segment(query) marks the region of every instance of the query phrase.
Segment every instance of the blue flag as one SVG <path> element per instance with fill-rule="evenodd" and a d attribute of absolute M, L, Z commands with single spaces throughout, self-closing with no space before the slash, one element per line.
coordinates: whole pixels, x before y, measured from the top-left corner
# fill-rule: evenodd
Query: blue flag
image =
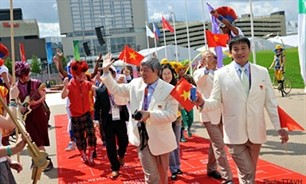
<path fill-rule="evenodd" d="M 160 31 L 156 24 L 153 22 L 153 30 L 155 37 L 156 40 L 158 40 L 160 35 Z"/>
<path fill-rule="evenodd" d="M 52 63 L 52 55 L 53 57 L 52 48 L 52 43 L 51 42 L 47 42 L 46 45 L 47 60 L 47 63 L 50 64 Z"/>

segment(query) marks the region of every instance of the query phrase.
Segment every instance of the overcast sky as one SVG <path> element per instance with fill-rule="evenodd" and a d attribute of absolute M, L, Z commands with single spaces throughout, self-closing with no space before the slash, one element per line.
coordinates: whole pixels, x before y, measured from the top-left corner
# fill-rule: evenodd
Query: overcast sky
<path fill-rule="evenodd" d="M 35 19 L 39 22 L 40 35 L 41 37 L 54 36 L 59 36 L 59 30 L 58 17 L 56 0 L 13 0 L 13 8 L 22 8 L 23 16 L 24 19 Z M 287 20 L 297 20 L 298 10 L 297 0 L 253 0 L 253 10 L 254 16 L 267 15 L 273 12 L 284 10 L 286 11 L 286 16 Z M 148 4 L 148 10 L 149 22 L 160 20 L 162 14 L 167 15 L 173 8 L 177 20 L 186 21 L 185 10 L 185 0 L 147 0 Z M 203 15 L 206 20 L 210 17 L 205 4 L 204 9 L 204 16 L 202 10 L 202 0 L 187 0 L 187 17 L 189 21 L 203 21 Z M 250 13 L 249 1 L 245 0 L 210 0 L 211 5 L 216 8 L 220 6 L 232 6 L 238 15 Z M 0 9 L 9 8 L 9 4 L 10 0 L 0 0 Z"/>

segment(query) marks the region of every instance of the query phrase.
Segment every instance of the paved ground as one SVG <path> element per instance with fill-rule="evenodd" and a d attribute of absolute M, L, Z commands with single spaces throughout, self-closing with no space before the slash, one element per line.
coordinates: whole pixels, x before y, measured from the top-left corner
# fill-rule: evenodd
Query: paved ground
<path fill-rule="evenodd" d="M 260 158 L 278 165 L 300 173 L 306 176 L 306 132 L 290 132 L 290 140 L 288 144 L 284 145 L 280 144 L 279 138 L 272 126 L 271 122 L 267 118 L 267 128 L 268 140 L 262 147 Z M 42 174 L 40 181 L 37 183 L 50 184 L 58 183 L 57 178 L 57 166 L 56 151 L 55 138 L 54 115 L 61 114 L 65 114 L 65 101 L 61 99 L 59 93 L 47 94 L 47 102 L 51 108 L 52 114 L 52 118 L 50 123 L 52 127 L 49 132 L 51 142 L 51 146 L 46 149 L 52 159 L 55 169 Z M 303 89 L 293 89 L 289 97 L 283 97 L 275 90 L 279 104 L 282 108 L 305 128 L 306 128 L 306 95 L 303 91 Z M 18 184 L 28 184 L 32 182 L 31 177 L 31 171 L 30 169 L 31 159 L 28 155 L 27 150 L 24 150 L 20 155 L 21 163 L 23 164 L 24 170 L 18 174 L 15 171 L 14 174 Z M 192 131 L 196 134 L 206 138 L 208 138 L 205 128 L 199 123 L 197 113 L 195 113 L 195 122 Z"/>

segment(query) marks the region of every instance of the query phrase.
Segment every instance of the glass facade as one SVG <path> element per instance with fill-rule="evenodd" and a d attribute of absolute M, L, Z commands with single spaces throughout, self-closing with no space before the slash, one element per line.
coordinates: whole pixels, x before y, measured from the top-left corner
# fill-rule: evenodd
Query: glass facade
<path fill-rule="evenodd" d="M 80 41 L 80 46 L 84 42 L 90 42 L 90 48 L 94 54 L 99 53 L 106 54 L 104 53 L 110 52 L 114 53 L 121 52 L 125 44 L 128 44 L 136 48 L 136 38 L 129 36 L 124 36 L 124 34 L 129 33 L 135 33 L 134 29 L 132 13 L 132 0 L 70 0 L 72 16 L 73 33 L 66 35 L 72 37 L 81 37 L 84 39 Z M 100 46 L 98 41 L 95 36 L 95 27 L 102 27 L 102 34 L 106 44 Z M 84 50 L 80 47 L 81 56 L 85 56 Z M 96 38 L 95 41 L 91 38 Z"/>

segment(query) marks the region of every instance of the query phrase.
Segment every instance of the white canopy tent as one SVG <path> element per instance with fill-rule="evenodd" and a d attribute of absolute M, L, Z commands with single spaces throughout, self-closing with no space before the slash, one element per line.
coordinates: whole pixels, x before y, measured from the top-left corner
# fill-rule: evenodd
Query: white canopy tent
<path fill-rule="evenodd" d="M 279 38 L 277 39 L 274 38 L 270 40 L 270 39 L 267 40 L 262 38 L 256 37 L 254 37 L 254 42 L 252 42 L 252 38 L 249 38 L 250 42 L 251 40 L 251 44 L 253 43 L 255 45 L 250 45 L 252 46 L 250 47 L 255 47 L 255 51 L 268 50 L 274 50 L 276 45 L 278 44 L 282 44 L 285 48 L 296 47 L 291 44 L 290 44 L 291 42 L 287 41 L 290 39 L 285 39 L 285 36 L 283 41 L 284 43 L 284 44 L 280 41 L 283 40 Z M 206 50 L 206 49 L 205 45 L 201 47 L 195 50 L 202 52 Z M 222 47 L 223 53 L 227 53 L 229 52 L 229 48 L 227 47 Z M 214 52 L 214 48 L 210 48 L 208 49 Z M 224 54 L 224 57 L 228 55 Z M 292 39 L 294 38 L 293 36 Z M 289 44 L 287 43 L 289 42 Z"/>
<path fill-rule="evenodd" d="M 286 48 L 293 47 L 297 47 L 299 46 L 298 39 L 298 35 L 296 34 L 292 35 L 284 36 L 276 36 L 272 38 L 269 38 L 268 40 L 274 43 L 279 44 L 284 44 Z"/>

